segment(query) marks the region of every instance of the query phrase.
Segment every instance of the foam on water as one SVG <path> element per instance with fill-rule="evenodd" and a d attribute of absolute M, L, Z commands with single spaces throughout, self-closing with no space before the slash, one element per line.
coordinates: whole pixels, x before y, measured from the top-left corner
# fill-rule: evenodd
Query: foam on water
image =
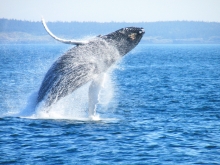
<path fill-rule="evenodd" d="M 35 108 L 37 95 L 37 92 L 33 92 L 31 96 L 30 96 L 28 100 L 25 108 L 18 114 L 16 116 L 34 119 L 60 119 L 81 120 L 85 121 L 89 120 L 93 120 L 96 121 L 105 120 L 105 119 L 100 117 L 99 111 L 103 112 L 108 110 L 108 106 L 112 99 L 114 94 L 114 87 L 113 83 L 111 79 L 111 74 L 112 70 L 111 68 L 109 72 L 104 74 L 104 79 L 101 85 L 101 87 L 98 98 L 99 102 L 97 106 L 97 110 L 98 110 L 94 115 L 90 116 L 89 117 L 88 110 L 88 92 L 91 82 L 88 83 L 75 91 L 71 94 L 61 99 L 50 107 L 44 107 L 44 101 Z"/>

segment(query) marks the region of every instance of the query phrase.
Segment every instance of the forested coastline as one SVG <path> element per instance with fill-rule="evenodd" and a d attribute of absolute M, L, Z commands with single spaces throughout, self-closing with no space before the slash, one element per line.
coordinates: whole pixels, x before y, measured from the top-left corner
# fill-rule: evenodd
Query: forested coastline
<path fill-rule="evenodd" d="M 157 44 L 220 44 L 220 23 L 213 22 L 175 21 L 170 22 L 141 22 L 137 23 L 115 22 L 108 22 L 104 23 L 96 22 L 48 22 L 47 24 L 49 28 L 53 33 L 62 38 L 73 39 L 81 39 L 93 37 L 101 34 L 104 35 L 124 27 L 128 27 L 132 26 L 143 27 L 146 32 L 142 40 L 142 43 Z M 40 21 L 36 22 L 4 19 L 0 19 L 0 44 L 27 43 L 57 43 L 57 41 L 54 41 L 47 33 L 44 29 L 42 24 Z"/>

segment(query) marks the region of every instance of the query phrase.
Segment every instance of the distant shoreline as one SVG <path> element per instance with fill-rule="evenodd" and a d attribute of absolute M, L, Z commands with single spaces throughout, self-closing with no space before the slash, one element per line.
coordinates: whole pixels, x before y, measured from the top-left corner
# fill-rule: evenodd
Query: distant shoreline
<path fill-rule="evenodd" d="M 212 22 L 203 22 L 175 21 L 170 22 L 142 22 L 138 23 L 114 22 L 105 23 L 91 22 L 48 22 L 48 25 L 52 32 L 61 38 L 74 39 L 91 38 L 101 34 L 104 35 L 114 31 L 121 28 L 131 26 L 143 27 L 146 32 L 141 42 L 141 43 L 152 44 L 220 44 L 220 23 Z M 0 44 L 40 44 L 54 44 L 58 42 L 50 37 L 44 29 L 41 22 L 35 22 L 16 20 L 0 19 Z"/>

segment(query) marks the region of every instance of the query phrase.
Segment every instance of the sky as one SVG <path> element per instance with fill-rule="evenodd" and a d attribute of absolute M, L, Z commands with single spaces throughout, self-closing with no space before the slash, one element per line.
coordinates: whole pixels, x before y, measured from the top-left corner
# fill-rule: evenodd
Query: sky
<path fill-rule="evenodd" d="M 40 21 L 42 16 L 44 17 L 46 21 L 69 21 L 78 21 L 82 22 L 84 21 L 107 22 L 146 22 L 169 21 L 193 21 L 216 22 L 220 22 L 220 0 L 61 0 L 0 0 L 0 18 L 15 19 L 21 20 L 36 21 Z"/>

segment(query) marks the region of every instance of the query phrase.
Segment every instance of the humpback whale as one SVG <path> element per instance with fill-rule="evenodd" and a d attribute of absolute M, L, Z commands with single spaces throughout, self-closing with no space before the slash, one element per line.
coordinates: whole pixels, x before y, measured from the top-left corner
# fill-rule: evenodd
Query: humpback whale
<path fill-rule="evenodd" d="M 48 28 L 44 19 L 42 17 L 42 22 L 45 29 L 51 37 L 63 43 L 75 45 L 74 47 L 69 50 L 55 61 L 47 72 L 43 80 L 38 92 L 37 101 L 37 105 L 43 102 L 44 106 L 48 107 L 60 100 L 62 98 L 73 92 L 78 88 L 91 81 L 91 84 L 89 88 L 89 114 L 94 116 L 95 109 L 98 102 L 98 97 L 97 97 L 101 83 L 103 78 L 103 74 L 107 71 L 109 67 L 135 47 L 140 41 L 145 32 L 143 28 L 133 27 L 129 27 L 123 28 L 109 34 L 105 35 L 100 35 L 91 39 L 87 41 L 83 41 L 69 40 L 59 38 L 52 33 Z"/>

